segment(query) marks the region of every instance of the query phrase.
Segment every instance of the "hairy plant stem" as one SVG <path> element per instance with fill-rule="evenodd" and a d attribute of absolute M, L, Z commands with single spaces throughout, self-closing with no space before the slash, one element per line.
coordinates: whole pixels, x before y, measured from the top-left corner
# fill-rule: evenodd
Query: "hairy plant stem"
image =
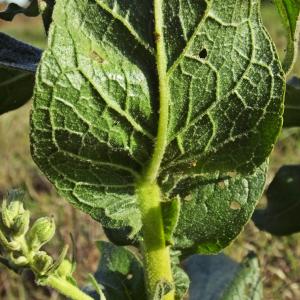
<path fill-rule="evenodd" d="M 163 25 L 162 0 L 154 0 L 155 29 L 156 51 L 156 58 L 158 79 L 159 89 L 159 115 L 157 135 L 153 155 L 147 168 L 145 172 L 144 177 L 145 181 L 155 182 L 158 175 L 160 166 L 164 155 L 167 144 L 168 123 L 169 109 L 170 96 L 169 87 L 169 81 L 167 75 L 167 60 L 164 40 Z"/>
<path fill-rule="evenodd" d="M 160 191 L 159 186 L 155 183 L 142 183 L 137 186 L 137 192 L 142 219 L 143 229 L 143 239 L 142 248 L 144 259 L 145 273 L 145 277 L 149 298 L 153 299 L 157 285 L 163 281 L 173 283 L 170 255 L 168 246 L 166 248 L 165 240 L 161 208 L 160 203 Z M 163 297 L 164 300 L 174 300 L 174 290 L 173 290 Z"/>
<path fill-rule="evenodd" d="M 74 300 L 93 300 L 93 298 L 83 292 L 78 288 L 69 282 L 65 279 L 51 275 L 49 275 L 43 282 L 43 284 L 51 287 L 67 297 Z"/>
<path fill-rule="evenodd" d="M 149 298 L 153 299 L 158 284 L 166 281 L 173 284 L 169 247 L 166 247 L 161 206 L 161 193 L 157 181 L 160 167 L 167 145 L 168 120 L 170 96 L 169 89 L 169 83 L 167 75 L 167 60 L 163 30 L 164 26 L 162 6 L 163 7 L 162 0 L 154 0 L 154 17 L 156 52 L 156 57 L 159 92 L 159 104 L 160 108 L 156 141 L 154 148 L 153 155 L 145 171 L 141 180 L 137 185 L 137 192 L 139 205 L 141 213 L 143 229 L 143 241 L 142 248 L 144 259 L 145 273 L 145 277 Z M 175 295 L 174 289 L 162 298 L 165 300 L 174 300 Z"/>

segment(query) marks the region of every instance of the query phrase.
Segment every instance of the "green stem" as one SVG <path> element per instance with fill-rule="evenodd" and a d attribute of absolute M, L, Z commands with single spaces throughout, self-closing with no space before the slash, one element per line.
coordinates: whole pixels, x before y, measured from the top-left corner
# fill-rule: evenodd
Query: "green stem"
<path fill-rule="evenodd" d="M 166 281 L 173 284 L 171 264 L 169 249 L 166 245 L 165 240 L 161 207 L 161 195 L 159 186 L 157 184 L 157 179 L 160 167 L 167 145 L 167 140 L 170 96 L 169 89 L 169 82 L 167 76 L 167 58 L 164 40 L 164 34 L 163 30 L 164 26 L 162 6 L 162 0 L 154 0 L 154 14 L 157 70 L 159 89 L 159 106 L 160 108 L 157 135 L 152 158 L 144 173 L 143 177 L 137 186 L 137 193 L 139 205 L 141 213 L 143 229 L 143 249 L 145 272 L 145 278 L 149 297 L 153 300 L 158 282 Z M 173 290 L 163 297 L 164 300 L 174 300 L 174 290 Z"/>
<path fill-rule="evenodd" d="M 158 175 L 159 170 L 165 151 L 167 144 L 167 140 L 169 109 L 170 96 L 169 89 L 169 83 L 167 75 L 167 59 L 165 46 L 164 39 L 164 34 L 163 30 L 164 24 L 163 20 L 162 1 L 160 0 L 154 0 L 155 31 L 156 47 L 156 55 L 157 69 L 159 88 L 159 105 L 160 109 L 159 114 L 158 128 L 156 142 L 152 158 L 148 167 L 144 175 L 145 181 L 151 182 L 155 182 Z"/>
<path fill-rule="evenodd" d="M 173 282 L 169 249 L 170 248 L 166 247 L 164 233 L 163 222 L 160 201 L 160 190 L 158 184 L 148 183 L 142 183 L 137 186 L 137 192 L 142 219 L 143 227 L 143 245 L 145 273 L 147 288 L 150 299 L 154 299 L 153 298 L 157 284 L 162 281 L 166 281 L 173 284 Z M 174 291 L 171 291 L 162 299 L 167 300 L 174 300 Z"/>
<path fill-rule="evenodd" d="M 55 275 L 49 275 L 49 277 L 42 284 L 47 285 L 58 291 L 60 293 L 71 299 L 76 300 L 92 300 L 94 299 L 83 292 L 78 288 L 66 280 L 62 278 L 54 276 Z"/>

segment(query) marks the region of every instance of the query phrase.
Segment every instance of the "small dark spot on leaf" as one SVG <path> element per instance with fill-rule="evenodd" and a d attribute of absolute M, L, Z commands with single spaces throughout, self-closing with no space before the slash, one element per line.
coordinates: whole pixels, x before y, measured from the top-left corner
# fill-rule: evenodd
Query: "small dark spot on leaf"
<path fill-rule="evenodd" d="M 199 57 L 202 59 L 208 58 L 207 57 L 208 54 L 206 49 L 204 48 L 199 52 Z"/>
<path fill-rule="evenodd" d="M 160 34 L 156 33 L 154 33 L 154 37 L 155 41 L 158 41 L 160 38 Z"/>
<path fill-rule="evenodd" d="M 90 57 L 91 59 L 96 61 L 101 64 L 105 61 L 104 60 L 99 54 L 94 51 L 92 51 L 90 55 Z"/>

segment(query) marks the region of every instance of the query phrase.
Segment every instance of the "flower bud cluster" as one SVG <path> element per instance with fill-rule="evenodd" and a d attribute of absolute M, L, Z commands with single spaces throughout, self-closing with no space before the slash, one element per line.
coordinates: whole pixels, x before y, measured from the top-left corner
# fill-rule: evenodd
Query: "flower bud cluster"
<path fill-rule="evenodd" d="M 0 212 L 0 255 L 1 261 L 5 261 L 6 265 L 14 270 L 18 270 L 24 268 L 30 268 L 36 275 L 38 279 L 53 273 L 62 277 L 71 276 L 72 272 L 72 268 L 66 268 L 68 264 L 72 265 L 65 257 L 67 253 L 67 247 L 64 248 L 61 254 L 55 263 L 52 257 L 46 252 L 40 249 L 52 239 L 55 233 L 55 223 L 53 217 L 43 217 L 36 220 L 30 228 L 30 212 L 24 208 L 21 194 L 17 192 L 13 191 L 3 200 Z"/>

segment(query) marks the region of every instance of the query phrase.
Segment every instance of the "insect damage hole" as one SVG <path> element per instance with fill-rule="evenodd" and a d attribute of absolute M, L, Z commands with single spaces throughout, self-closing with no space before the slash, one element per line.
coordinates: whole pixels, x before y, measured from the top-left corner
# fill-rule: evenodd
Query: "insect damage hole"
<path fill-rule="evenodd" d="M 240 210 L 241 208 L 241 204 L 240 203 L 236 201 L 232 201 L 230 204 L 230 209 L 235 210 Z"/>
<path fill-rule="evenodd" d="M 199 53 L 200 60 L 201 59 L 206 59 L 208 54 L 207 50 L 205 49 L 207 48 L 203 48 Z"/>

